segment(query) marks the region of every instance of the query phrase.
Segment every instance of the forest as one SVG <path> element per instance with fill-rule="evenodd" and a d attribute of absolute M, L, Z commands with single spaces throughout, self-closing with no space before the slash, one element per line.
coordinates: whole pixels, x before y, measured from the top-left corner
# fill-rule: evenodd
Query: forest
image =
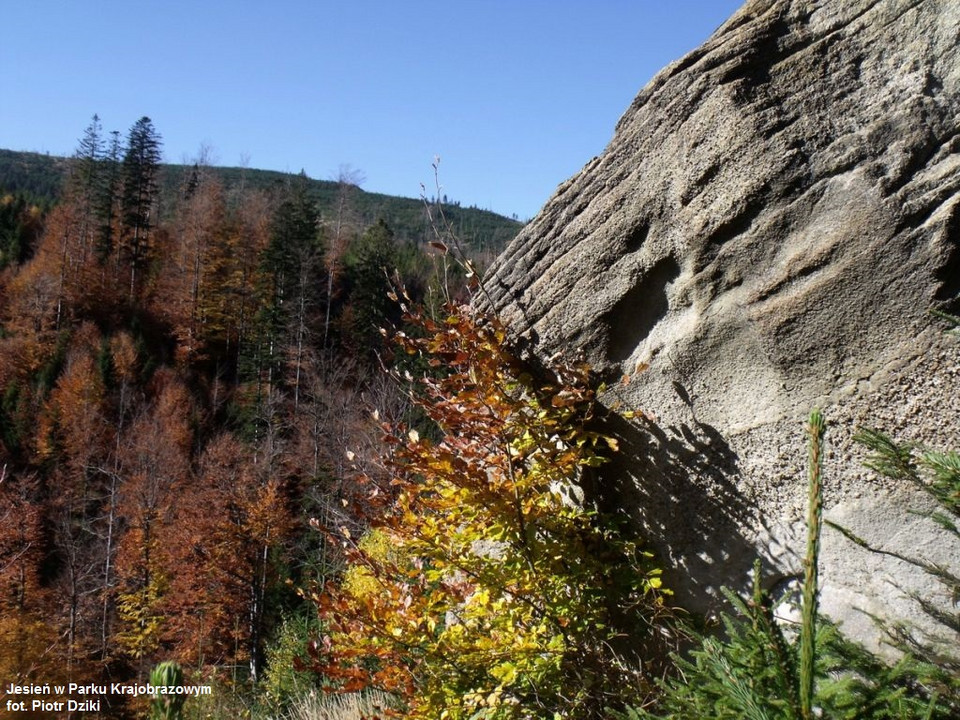
<path fill-rule="evenodd" d="M 346 177 L 322 184 L 301 176 L 227 173 L 205 165 L 163 166 L 161 133 L 144 116 L 125 137 L 104 131 L 96 115 L 83 134 L 73 157 L 56 163 L 33 158 L 45 171 L 31 174 L 8 160 L 0 197 L 0 679 L 23 682 L 144 680 L 159 660 L 175 660 L 190 672 L 238 691 L 268 685 L 279 694 L 290 679 L 271 674 L 270 656 L 291 645 L 296 627 L 304 644 L 316 609 L 297 592 L 336 573 L 340 557 L 309 524 L 311 517 L 347 525 L 360 521 L 345 509 L 352 493 L 346 453 L 372 466 L 380 462 L 380 429 L 370 416 L 397 420 L 411 411 L 402 389 L 380 370 L 393 352 L 379 329 L 400 324 L 401 310 L 386 294 L 401 286 L 417 301 L 434 308 L 465 293 L 465 274 L 444 256 L 439 220 L 473 228 L 463 247 L 480 259 L 515 233 L 520 224 L 482 211 L 366 194 Z M 121 718 L 134 710 L 120 702 L 107 713 Z"/>

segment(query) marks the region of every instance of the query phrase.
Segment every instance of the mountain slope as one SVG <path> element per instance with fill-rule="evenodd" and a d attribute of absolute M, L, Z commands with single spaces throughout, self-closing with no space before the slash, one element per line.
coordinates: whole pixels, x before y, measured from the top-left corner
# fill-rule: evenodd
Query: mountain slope
<path fill-rule="evenodd" d="M 0 192 L 11 193 L 22 192 L 37 200 L 53 201 L 59 196 L 69 165 L 69 159 L 36 153 L 0 149 Z M 432 229 L 422 200 L 368 192 L 353 186 L 349 201 L 349 210 L 357 224 L 368 227 L 381 217 L 390 225 L 398 239 L 422 242 L 432 239 Z M 457 204 L 444 204 L 443 212 L 457 236 L 476 251 L 499 252 L 521 230 L 521 223 L 493 212 L 473 207 L 462 207 Z M 209 168 L 229 190 L 241 187 L 271 191 L 281 188 L 297 176 L 282 172 L 231 167 Z M 337 182 L 310 179 L 310 190 L 316 199 L 323 218 L 336 215 L 340 188 Z M 165 193 L 175 193 L 188 176 L 192 166 L 180 165 L 163 165 L 161 184 Z"/>

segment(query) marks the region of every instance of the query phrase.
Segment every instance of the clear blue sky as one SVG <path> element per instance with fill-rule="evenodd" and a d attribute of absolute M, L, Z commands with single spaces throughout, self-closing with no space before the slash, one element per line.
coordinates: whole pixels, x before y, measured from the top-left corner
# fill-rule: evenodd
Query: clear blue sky
<path fill-rule="evenodd" d="M 163 138 L 164 160 L 178 163 L 195 158 L 202 144 L 212 147 L 215 163 L 296 172 L 327 180 L 346 164 L 363 173 L 365 190 L 417 197 L 422 182 L 434 193 L 431 161 L 439 155 L 441 192 L 462 202 L 529 219 L 559 184 L 605 147 L 616 123 L 636 94 L 659 69 L 697 46 L 740 6 L 741 0 L 303 0 L 194 0 L 190 1 L 0 0 L 4 30 L 0 48 L 0 147 L 69 155 L 94 112 L 100 115 L 105 131 L 120 130 L 123 136 L 139 116 L 148 115 Z"/>

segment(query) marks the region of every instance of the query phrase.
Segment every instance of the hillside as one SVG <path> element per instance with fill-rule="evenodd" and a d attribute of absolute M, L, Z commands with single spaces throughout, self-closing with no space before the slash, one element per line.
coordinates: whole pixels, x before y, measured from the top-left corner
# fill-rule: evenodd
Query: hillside
<path fill-rule="evenodd" d="M 0 149 L 0 192 L 25 193 L 35 200 L 52 202 L 58 199 L 69 164 L 69 159 L 45 154 Z M 379 218 L 383 218 L 393 229 L 397 240 L 423 242 L 429 240 L 432 231 L 421 199 L 401 197 L 369 192 L 353 186 L 350 200 L 353 219 L 361 226 L 371 225 Z M 457 204 L 445 204 L 443 208 L 445 216 L 459 237 L 476 251 L 498 252 L 517 235 L 522 226 L 520 222 L 477 207 L 462 207 Z M 295 175 L 274 171 L 232 167 L 216 167 L 210 169 L 229 192 L 238 188 L 269 190 L 282 188 Z M 335 215 L 339 192 L 339 183 L 332 181 L 310 179 L 309 186 L 312 196 L 316 198 L 321 218 Z M 168 164 L 162 166 L 160 185 L 164 194 L 169 197 L 181 187 L 192 166 Z"/>

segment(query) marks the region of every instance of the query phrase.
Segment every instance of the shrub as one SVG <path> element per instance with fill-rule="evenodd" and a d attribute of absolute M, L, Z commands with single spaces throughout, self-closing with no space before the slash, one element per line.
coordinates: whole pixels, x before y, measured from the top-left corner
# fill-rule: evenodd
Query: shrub
<path fill-rule="evenodd" d="M 361 541 L 344 528 L 338 531 L 350 566 L 341 582 L 329 584 L 315 595 L 327 632 L 314 646 L 315 669 L 345 692 L 374 687 L 398 696 L 409 718 L 606 718 L 605 707 L 622 706 L 625 687 L 650 688 L 642 660 L 663 651 L 662 623 L 667 616 L 657 568 L 640 544 L 590 507 L 579 487 L 583 473 L 603 462 L 603 454 L 616 450 L 616 442 L 590 429 L 596 406 L 585 366 L 559 363 L 548 370 L 549 381 L 538 381 L 519 362 L 499 321 L 462 308 L 450 308 L 444 321 L 434 321 L 410 312 L 406 318 L 419 332 L 398 333 L 399 348 L 408 355 L 421 358 L 440 375 L 415 380 L 411 399 L 441 431 L 436 441 L 410 427 L 383 427 L 390 451 L 387 481 L 361 477 L 369 489 L 371 531 Z"/>

